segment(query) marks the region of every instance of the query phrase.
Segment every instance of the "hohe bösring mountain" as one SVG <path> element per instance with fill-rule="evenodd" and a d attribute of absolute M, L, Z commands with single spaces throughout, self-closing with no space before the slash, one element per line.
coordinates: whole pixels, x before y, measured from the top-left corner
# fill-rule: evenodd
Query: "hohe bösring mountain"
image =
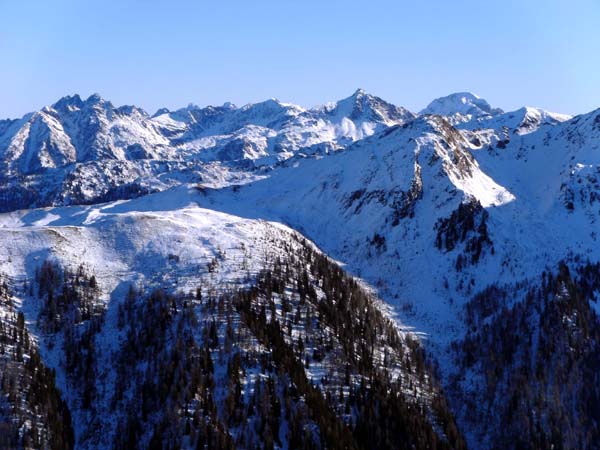
<path fill-rule="evenodd" d="M 116 106 L 96 94 L 84 100 L 75 94 L 19 119 L 0 122 L 0 448 L 47 449 L 297 449 L 479 449 L 600 448 L 600 110 L 572 117 L 527 106 L 507 113 L 469 92 L 436 99 L 417 114 L 359 90 L 346 99 L 309 109 L 271 99 L 257 104 L 162 109 L 151 115 L 136 106 Z"/>

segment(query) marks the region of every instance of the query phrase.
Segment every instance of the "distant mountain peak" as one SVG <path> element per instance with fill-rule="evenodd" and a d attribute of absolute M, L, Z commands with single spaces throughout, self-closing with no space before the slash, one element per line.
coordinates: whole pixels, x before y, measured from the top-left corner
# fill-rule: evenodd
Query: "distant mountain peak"
<path fill-rule="evenodd" d="M 252 113 L 261 116 L 272 116 L 274 117 L 278 115 L 289 116 L 294 116 L 304 111 L 304 109 L 296 105 L 282 102 L 274 97 L 260 102 L 247 104 L 240 109 L 241 112 Z M 235 109 L 228 105 L 227 109 Z"/>
<path fill-rule="evenodd" d="M 141 116 L 145 117 L 149 117 L 147 112 L 143 109 L 134 105 L 124 105 L 117 108 L 116 107 L 116 112 L 127 115 L 139 114 Z"/>
<path fill-rule="evenodd" d="M 359 103 L 366 100 L 367 101 L 370 99 L 377 98 L 377 97 L 368 93 L 363 89 L 362 88 L 358 88 L 348 97 L 339 101 L 338 104 L 345 101 L 350 102 Z"/>
<path fill-rule="evenodd" d="M 154 118 L 160 116 L 164 114 L 168 114 L 171 112 L 168 108 L 164 107 L 162 108 L 160 108 L 150 117 Z"/>
<path fill-rule="evenodd" d="M 97 105 L 104 106 L 108 108 L 114 108 L 111 102 L 104 99 L 98 93 L 94 93 L 84 100 L 83 100 L 79 94 L 68 95 L 63 97 L 53 104 L 51 105 L 50 109 L 63 112 L 79 110 L 85 107 L 93 107 Z M 133 106 L 129 107 L 138 109 Z"/>
<path fill-rule="evenodd" d="M 518 111 L 524 111 L 524 115 L 531 115 L 538 116 L 549 117 L 553 119 L 558 122 L 563 122 L 571 119 L 573 117 L 566 114 L 558 113 L 546 110 L 542 108 L 537 107 L 525 106 Z"/>
<path fill-rule="evenodd" d="M 62 110 L 70 108 L 79 108 L 83 105 L 83 101 L 77 93 L 73 95 L 68 95 L 63 97 L 53 104 L 52 108 L 56 110 Z"/>
<path fill-rule="evenodd" d="M 457 92 L 444 97 L 441 97 L 434 100 L 424 109 L 419 113 L 423 115 L 428 114 L 434 114 L 451 117 L 453 116 L 457 119 L 452 122 L 459 122 L 476 118 L 488 116 L 494 116 L 505 112 L 499 108 L 493 108 L 486 100 L 471 92 Z"/>
<path fill-rule="evenodd" d="M 404 108 L 396 106 L 374 95 L 367 93 L 363 88 L 358 88 L 352 95 L 334 103 L 329 103 L 320 108 L 327 114 L 341 118 L 346 117 L 356 121 L 370 121 L 387 123 L 388 124 L 401 123 L 414 118 L 413 114 Z"/>
<path fill-rule="evenodd" d="M 81 108 L 87 105 L 96 105 L 100 104 L 110 106 L 108 107 L 113 107 L 112 103 L 104 98 L 98 93 L 94 93 L 88 96 L 84 101 L 79 94 L 75 93 L 76 94 L 65 96 L 61 98 L 53 104 L 52 103 L 52 108 L 56 110 L 63 110 L 68 107 L 73 108 Z M 140 109 L 133 105 L 132 105 L 129 107 Z"/>
<path fill-rule="evenodd" d="M 357 88 L 351 97 L 358 98 L 360 98 L 366 95 L 369 95 L 365 90 L 361 88 Z"/>
<path fill-rule="evenodd" d="M 88 103 L 96 104 L 99 103 L 103 103 L 104 101 L 100 94 L 96 93 L 93 93 L 87 98 L 85 102 Z"/>
<path fill-rule="evenodd" d="M 243 109 L 247 109 L 261 107 L 274 107 L 278 108 L 284 105 L 276 98 L 272 98 L 274 97 L 258 102 L 254 103 L 250 103 L 244 106 Z"/>

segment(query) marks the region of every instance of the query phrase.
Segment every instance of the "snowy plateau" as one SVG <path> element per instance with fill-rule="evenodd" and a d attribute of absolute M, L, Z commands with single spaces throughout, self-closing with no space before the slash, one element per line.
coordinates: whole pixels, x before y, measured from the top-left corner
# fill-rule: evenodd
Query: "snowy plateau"
<path fill-rule="evenodd" d="M 507 113 L 472 93 L 458 93 L 434 100 L 417 114 L 359 89 L 348 98 L 309 109 L 271 99 L 257 104 L 162 109 L 151 115 L 136 106 L 117 106 L 95 94 L 85 100 L 74 94 L 19 119 L 0 122 L 0 448 L 96 449 L 129 448 L 347 448 L 600 449 L 600 110 L 572 117 L 529 106 Z"/>

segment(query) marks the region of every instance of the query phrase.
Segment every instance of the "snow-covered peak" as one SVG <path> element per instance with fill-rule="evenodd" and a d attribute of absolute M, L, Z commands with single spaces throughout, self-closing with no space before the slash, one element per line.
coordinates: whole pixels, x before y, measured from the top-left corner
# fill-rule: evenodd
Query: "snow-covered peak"
<path fill-rule="evenodd" d="M 368 103 L 371 99 L 375 97 L 375 96 L 368 94 L 363 88 L 359 88 L 354 91 L 354 93 L 348 97 L 337 102 L 338 107 L 344 105 L 359 106 L 364 103 Z"/>
<path fill-rule="evenodd" d="M 96 93 L 94 93 L 88 97 L 85 101 L 85 104 L 90 105 L 101 105 L 105 104 L 112 105 L 111 103 L 102 98 L 100 94 Z"/>
<path fill-rule="evenodd" d="M 459 123 L 482 117 L 489 117 L 504 113 L 500 108 L 492 108 L 488 102 L 477 95 L 469 92 L 459 92 L 433 100 L 427 107 L 420 112 L 421 115 L 430 114 L 435 114 L 449 117 L 452 123 Z"/>
<path fill-rule="evenodd" d="M 94 93 L 84 100 L 78 94 L 70 95 L 63 97 L 53 104 L 42 109 L 42 111 L 48 112 L 55 111 L 60 114 L 69 114 L 86 108 L 93 109 L 97 107 L 104 108 L 108 110 L 115 109 L 111 102 L 104 99 L 98 93 Z M 121 114 L 126 113 L 129 109 L 130 113 L 143 111 L 142 109 L 132 105 L 130 106 L 125 105 L 120 107 L 118 109 Z"/>
<path fill-rule="evenodd" d="M 71 96 L 69 95 L 62 98 L 52 105 L 52 108 L 58 111 L 67 110 L 72 110 L 79 109 L 83 106 L 83 101 L 77 93 Z"/>
<path fill-rule="evenodd" d="M 330 120 L 339 121 L 346 118 L 355 122 L 371 122 L 388 125 L 400 124 L 408 121 L 414 119 L 415 115 L 403 107 L 399 107 L 385 101 L 379 97 L 366 93 L 365 90 L 359 88 L 350 96 L 334 103 L 328 103 L 321 107 L 317 107 L 314 111 L 320 111 L 327 115 Z"/>
<path fill-rule="evenodd" d="M 370 95 L 366 94 L 366 92 L 362 89 L 357 89 L 353 94 L 337 102 L 333 103 L 329 103 L 326 108 L 332 111 L 345 116 L 350 116 L 365 103 L 369 103 L 368 102 Z"/>
<path fill-rule="evenodd" d="M 270 98 L 271 99 L 256 103 L 248 104 L 240 108 L 240 113 L 245 113 L 258 118 L 265 118 L 269 120 L 279 119 L 283 116 L 292 117 L 301 113 L 305 110 L 299 106 L 293 104 L 280 102 L 278 99 Z"/>
<path fill-rule="evenodd" d="M 559 113 L 548 111 L 542 108 L 526 106 L 524 108 L 528 114 L 537 114 L 546 117 L 552 118 L 559 122 L 563 122 L 571 119 L 572 117 L 571 115 Z"/>
<path fill-rule="evenodd" d="M 507 126 L 516 130 L 517 134 L 525 134 L 536 130 L 543 125 L 555 125 L 571 119 L 571 116 L 547 111 L 543 109 L 535 107 L 523 107 L 514 112 L 501 115 L 497 117 L 507 116 L 507 123 L 511 118 L 519 123 L 508 123 Z"/>

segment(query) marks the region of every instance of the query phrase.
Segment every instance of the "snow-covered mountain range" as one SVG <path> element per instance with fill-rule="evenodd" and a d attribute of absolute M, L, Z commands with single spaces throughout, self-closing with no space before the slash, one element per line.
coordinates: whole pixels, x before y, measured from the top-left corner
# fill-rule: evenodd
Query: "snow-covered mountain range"
<path fill-rule="evenodd" d="M 226 173 L 273 165 L 298 154 L 323 154 L 344 148 L 351 143 L 378 132 L 391 125 L 402 124 L 415 117 L 408 111 L 358 90 L 352 96 L 338 102 L 308 110 L 272 99 L 261 103 L 237 107 L 228 103 L 220 107 L 197 107 L 192 105 L 173 112 L 162 109 L 152 116 L 133 106 L 116 107 L 96 94 L 83 101 L 78 95 L 63 98 L 52 105 L 20 119 L 0 122 L 0 166 L 2 170 L 2 194 L 6 199 L 1 209 L 21 207 L 28 203 L 37 206 L 86 203 L 120 197 L 123 191 L 143 193 L 160 190 L 184 182 L 195 182 L 200 175 L 207 181 L 220 181 Z"/>
<path fill-rule="evenodd" d="M 408 405 L 419 405 L 419 433 L 436 437 L 412 441 L 413 446 L 462 446 L 462 434 L 469 448 L 545 447 L 592 448 L 600 439 L 598 410 L 591 406 L 600 386 L 590 379 L 587 391 L 581 388 L 591 367 L 600 367 L 598 303 L 600 285 L 598 227 L 600 219 L 600 110 L 573 117 L 528 107 L 505 113 L 472 93 L 459 93 L 435 100 L 417 114 L 359 90 L 344 100 L 309 109 L 272 100 L 244 106 L 188 107 L 173 111 L 162 109 L 151 115 L 134 106 L 116 107 L 96 94 L 85 100 L 73 95 L 20 119 L 0 121 L 0 242 L 0 277 L 10 282 L 13 310 L 22 312 L 30 334 L 36 338 L 42 362 L 56 371 L 56 386 L 71 415 L 76 448 L 112 448 L 137 395 L 133 380 L 116 401 L 111 392 L 120 373 L 111 364 L 111 357 L 127 358 L 126 345 L 139 330 L 118 325 L 131 286 L 147 292 L 159 289 L 173 295 L 194 292 L 199 285 L 212 290 L 214 300 L 237 306 L 231 317 L 200 302 L 193 305 L 207 329 L 218 323 L 217 336 L 229 335 L 228 327 L 240 328 L 267 352 L 281 358 L 280 338 L 262 336 L 251 319 L 276 295 L 268 321 L 291 331 L 283 339 L 305 366 L 304 374 L 322 392 L 339 423 L 354 431 L 352 444 L 360 448 L 368 426 L 359 405 L 343 402 L 360 394 L 337 380 L 345 369 L 360 387 L 373 374 L 385 373 L 386 382 L 404 381 L 397 395 Z M 355 277 L 377 311 L 396 325 L 392 341 L 372 343 L 373 361 L 366 370 L 347 348 L 363 343 L 362 331 L 350 337 L 341 330 L 369 318 L 348 316 L 349 323 L 330 323 L 324 305 L 342 302 L 331 289 L 330 271 L 313 271 L 321 257 Z M 46 260 L 74 274 L 82 264 L 94 278 L 93 302 L 102 312 L 101 326 L 90 319 L 48 329 L 47 308 L 53 294 L 40 286 L 40 269 Z M 221 368 L 204 425 L 221 421 L 217 430 L 241 448 L 265 441 L 264 423 L 251 433 L 232 418 L 228 398 L 231 348 L 211 349 Z M 93 387 L 95 407 L 87 404 L 63 344 L 74 333 L 92 339 L 93 374 L 100 380 Z M 240 373 L 242 396 L 232 408 L 248 419 L 258 372 L 248 339 L 235 344 L 247 365 Z M 308 320 L 293 321 L 284 310 L 307 295 L 295 275 L 313 283 L 317 291 L 305 314 L 318 316 L 313 325 L 324 334 L 320 344 L 308 338 Z M 275 447 L 296 448 L 293 415 L 304 408 L 315 413 L 316 405 L 299 402 L 289 407 L 273 441 Z M 135 437 L 143 448 L 151 447 L 166 412 L 154 411 L 136 424 Z M 200 348 L 207 338 L 180 317 L 159 348 L 168 353 L 176 343 L 177 329 L 188 330 Z M 427 351 L 430 369 L 413 370 L 420 356 L 407 357 L 408 363 L 387 364 L 412 347 L 414 341 Z M 180 429 L 169 428 L 161 444 L 195 447 L 202 432 L 177 435 Z M 329 426 L 308 417 L 303 424 L 323 448 Z M 255 286 L 263 286 L 253 297 L 257 310 L 241 308 L 238 297 Z M 290 382 L 279 374 L 273 385 L 282 403 Z M 151 367 L 146 353 L 134 353 L 140 374 Z M 506 317 L 520 324 L 521 335 L 514 335 L 502 325 Z M 173 301 L 174 318 L 184 313 L 191 300 Z M 543 339 L 550 329 L 564 338 L 549 344 Z M 279 287 L 265 289 L 264 277 L 281 279 Z M 197 408 L 189 405 L 189 412 L 168 412 L 192 417 Z M 285 278 L 273 268 L 289 264 Z M 106 432 L 101 440 L 93 437 L 95 428 Z M 307 267 L 306 275 L 294 272 L 295 265 Z M 331 341 L 323 358 L 319 346 Z M 60 306 L 53 305 L 55 315 L 64 316 Z M 136 305 L 150 300 L 140 293 Z M 568 385 L 568 374 L 579 377 Z"/>

